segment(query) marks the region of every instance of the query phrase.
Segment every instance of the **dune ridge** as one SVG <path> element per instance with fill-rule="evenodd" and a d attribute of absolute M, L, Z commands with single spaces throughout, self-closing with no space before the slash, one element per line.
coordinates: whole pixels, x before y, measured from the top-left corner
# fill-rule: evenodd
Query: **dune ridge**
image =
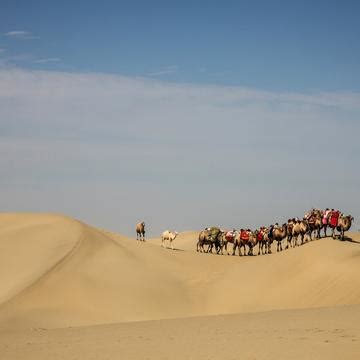
<path fill-rule="evenodd" d="M 335 241 L 329 238 L 315 241 L 298 248 L 270 255 L 253 257 L 223 256 L 195 253 L 195 247 L 197 232 L 188 231 L 180 234 L 174 244 L 178 251 L 167 250 L 160 247 L 160 239 L 155 239 L 142 243 L 121 235 L 98 229 L 64 216 L 47 214 L 0 214 L 0 328 L 27 328 L 31 327 L 58 328 L 112 323 L 266 311 L 274 310 L 360 304 L 360 246 L 356 243 Z M 351 237 L 356 241 L 360 240 L 359 233 L 352 233 Z"/>

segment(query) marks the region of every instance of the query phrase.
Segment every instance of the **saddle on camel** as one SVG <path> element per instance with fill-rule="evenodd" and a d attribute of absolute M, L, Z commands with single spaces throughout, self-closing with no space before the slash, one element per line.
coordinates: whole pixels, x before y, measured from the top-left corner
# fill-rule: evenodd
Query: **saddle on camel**
<path fill-rule="evenodd" d="M 330 226 L 335 228 L 336 227 L 337 227 L 340 215 L 340 211 L 336 210 L 338 211 L 331 211 L 330 218 L 329 217 L 329 222 Z"/>
<path fill-rule="evenodd" d="M 250 237 L 250 230 L 247 230 L 241 229 L 240 235 L 240 239 L 245 242 L 249 241 Z"/>
<path fill-rule="evenodd" d="M 322 223 L 323 225 L 327 225 L 328 223 L 331 212 L 332 211 L 327 208 L 324 212 L 323 214 Z"/>
<path fill-rule="evenodd" d="M 259 231 L 258 230 L 256 237 L 257 235 L 257 241 L 260 242 L 263 240 L 263 230 L 261 227 Z"/>
<path fill-rule="evenodd" d="M 225 235 L 225 237 L 226 241 L 233 242 L 235 237 L 235 232 L 234 230 L 232 231 L 227 231 Z"/>

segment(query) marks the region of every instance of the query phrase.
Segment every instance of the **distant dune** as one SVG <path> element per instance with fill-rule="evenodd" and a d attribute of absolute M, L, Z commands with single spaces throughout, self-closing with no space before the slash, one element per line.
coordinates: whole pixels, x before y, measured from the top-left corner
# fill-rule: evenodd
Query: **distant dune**
<path fill-rule="evenodd" d="M 92 325 L 179 318 L 184 318 L 183 322 L 172 320 L 159 323 L 166 329 L 166 336 L 178 326 L 186 328 L 188 322 L 190 331 L 204 322 L 203 328 L 214 336 L 213 330 L 207 329 L 212 323 L 219 324 L 219 333 L 226 332 L 226 322 L 233 317 L 208 317 L 198 322 L 185 318 L 215 315 L 236 314 L 242 327 L 249 325 L 246 319 L 253 319 L 261 329 L 261 311 L 271 311 L 267 316 L 275 321 L 279 316 L 286 322 L 286 317 L 275 310 L 298 309 L 295 314 L 310 321 L 319 313 L 319 324 L 325 321 L 331 332 L 330 320 L 351 319 L 351 310 L 359 314 L 360 294 L 360 233 L 348 233 L 352 240 L 343 242 L 329 238 L 314 241 L 298 248 L 269 255 L 249 257 L 227 256 L 196 253 L 195 248 L 198 231 L 180 233 L 174 244 L 178 251 L 160 248 L 160 239 L 153 239 L 144 243 L 86 225 L 78 221 L 63 216 L 46 214 L 0 214 L 0 339 L 0 352 L 7 349 L 9 358 L 14 358 L 8 346 L 9 342 L 34 336 L 28 329 L 52 329 L 54 336 L 70 336 L 55 329 L 81 326 L 87 326 L 86 334 L 95 334 L 97 330 L 107 333 L 114 329 L 109 325 L 92 329 Z M 360 331 L 358 326 L 354 331 L 352 346 L 344 355 L 352 355 L 352 349 L 359 349 L 358 340 Z M 116 328 L 122 335 L 127 331 L 124 323 Z M 269 328 L 271 340 L 275 341 L 274 329 Z M 332 310 L 316 310 L 310 309 L 329 306 Z M 285 340 L 292 334 L 284 332 L 282 336 Z M 151 329 L 153 322 L 143 325 Z M 126 358 L 136 358 L 129 352 Z M 250 312 L 259 314 L 249 315 L 239 315 Z M 241 344 L 237 344 L 236 348 L 241 351 Z M 23 349 L 24 354 L 31 355 Z"/>

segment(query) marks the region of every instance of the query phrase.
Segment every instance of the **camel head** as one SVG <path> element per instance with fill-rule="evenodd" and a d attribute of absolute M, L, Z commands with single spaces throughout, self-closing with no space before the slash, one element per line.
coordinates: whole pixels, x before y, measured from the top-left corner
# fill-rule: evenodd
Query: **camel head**
<path fill-rule="evenodd" d="M 346 219 L 350 222 L 348 223 L 352 223 L 354 221 L 354 217 L 352 215 L 348 215 L 344 217 Z"/>

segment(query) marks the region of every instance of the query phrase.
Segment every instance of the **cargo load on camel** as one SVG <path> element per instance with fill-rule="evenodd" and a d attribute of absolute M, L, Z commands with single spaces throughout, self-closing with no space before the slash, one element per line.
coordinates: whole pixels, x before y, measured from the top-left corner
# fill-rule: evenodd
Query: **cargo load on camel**
<path fill-rule="evenodd" d="M 221 231 L 218 227 L 211 227 L 210 230 L 210 239 L 213 241 L 215 241 L 218 237 Z"/>

